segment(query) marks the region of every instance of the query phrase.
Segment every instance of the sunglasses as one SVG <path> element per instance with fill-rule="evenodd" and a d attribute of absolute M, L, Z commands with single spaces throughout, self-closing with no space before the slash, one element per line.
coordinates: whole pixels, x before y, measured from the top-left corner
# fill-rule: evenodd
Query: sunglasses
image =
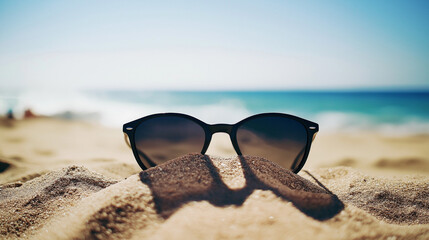
<path fill-rule="evenodd" d="M 205 155 L 214 133 L 222 132 L 229 134 L 233 147 L 238 155 L 250 155 L 263 157 L 297 173 L 304 165 L 308 156 L 311 145 L 319 129 L 318 124 L 295 116 L 281 113 L 264 113 L 251 116 L 235 124 L 207 124 L 200 120 L 188 115 L 177 113 L 161 113 L 147 116 L 122 125 L 127 143 L 131 148 L 138 164 L 144 170 L 185 154 L 198 152 Z"/>

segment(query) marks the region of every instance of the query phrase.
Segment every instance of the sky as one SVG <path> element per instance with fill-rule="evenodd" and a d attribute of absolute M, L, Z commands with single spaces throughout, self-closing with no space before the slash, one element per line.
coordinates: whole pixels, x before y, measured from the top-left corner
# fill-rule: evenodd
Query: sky
<path fill-rule="evenodd" d="M 29 1 L 0 0 L 0 89 L 21 88 L 135 89 L 150 90 L 222 90 L 353 89 L 365 88 L 386 89 L 429 89 L 429 5 L 429 1 L 368 0 L 352 1 L 142 1 L 110 1 L 76 0 L 72 1 L 50 0 Z"/>

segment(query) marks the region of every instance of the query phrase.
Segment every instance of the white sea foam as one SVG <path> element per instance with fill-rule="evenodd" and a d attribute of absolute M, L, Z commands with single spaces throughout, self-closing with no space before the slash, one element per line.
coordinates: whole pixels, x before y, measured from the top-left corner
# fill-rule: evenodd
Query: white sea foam
<path fill-rule="evenodd" d="M 415 121 L 410 121 L 400 124 L 389 124 L 387 123 L 378 125 L 377 128 L 378 132 L 379 132 L 384 135 L 396 137 L 411 135 L 429 134 L 429 122 Z"/>
<path fill-rule="evenodd" d="M 365 129 L 370 129 L 374 123 L 372 123 L 368 117 L 362 114 L 354 113 L 332 112 L 323 112 L 315 115 L 315 121 L 320 125 L 320 129 L 324 131 L 343 131 L 347 132 L 360 130 Z"/>
<path fill-rule="evenodd" d="M 30 109 L 36 113 L 41 115 L 52 116 L 69 119 L 77 119 L 95 122 L 111 127 L 118 127 L 127 122 L 150 114 L 168 112 L 178 112 L 188 114 L 196 117 L 208 123 L 234 123 L 251 114 L 238 101 L 219 101 L 219 103 L 202 105 L 190 105 L 162 104 L 156 103 L 154 104 L 138 102 L 128 102 L 105 98 L 101 98 L 78 91 L 52 91 L 46 90 L 40 90 L 22 91 L 18 94 L 12 97 L 7 97 L 15 100 L 13 104 L 9 104 L 4 96 L 0 102 L 0 111 L 6 113 L 8 108 L 13 108 L 16 117 L 22 117 L 23 113 L 26 109 Z"/>
<path fill-rule="evenodd" d="M 315 121 L 320 125 L 320 131 L 327 132 L 342 132 L 355 133 L 361 131 L 367 131 L 376 132 L 386 136 L 400 136 L 424 134 L 429 134 L 429 122 L 414 118 L 404 121 L 396 123 L 378 122 L 373 116 L 357 113 L 329 112 L 323 112 L 315 115 Z"/>
<path fill-rule="evenodd" d="M 257 112 L 247 108 L 244 102 L 237 99 L 219 99 L 215 101 L 204 103 L 182 104 L 169 101 L 165 102 L 154 101 L 152 104 L 150 98 L 143 101 L 132 101 L 99 96 L 79 91 L 68 90 L 64 91 L 42 89 L 42 90 L 21 91 L 17 94 L 0 94 L 0 110 L 3 115 L 9 108 L 13 108 L 15 115 L 19 117 L 23 114 L 24 110 L 28 108 L 38 114 L 53 116 L 70 119 L 77 119 L 95 122 L 111 127 L 120 128 L 124 123 L 150 114 L 164 112 L 180 112 L 194 116 L 209 124 L 218 123 L 235 123 Z M 394 123 L 388 122 L 382 122 L 375 116 L 357 112 L 320 111 L 314 113 L 304 109 L 299 113 L 296 109 L 288 111 L 279 108 L 279 111 L 297 115 L 318 123 L 322 132 L 341 132 L 374 131 L 387 135 L 400 136 L 404 135 L 429 133 L 429 122 L 418 118 L 411 118 Z"/>

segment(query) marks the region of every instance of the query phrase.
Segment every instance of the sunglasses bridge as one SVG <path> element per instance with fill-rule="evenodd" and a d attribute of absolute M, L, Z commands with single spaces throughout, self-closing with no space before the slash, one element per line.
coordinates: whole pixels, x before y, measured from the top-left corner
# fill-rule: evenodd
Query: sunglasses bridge
<path fill-rule="evenodd" d="M 209 130 L 210 130 L 212 134 L 220 132 L 222 132 L 230 134 L 232 130 L 233 126 L 234 125 L 226 124 L 216 124 L 212 125 L 209 125 Z"/>

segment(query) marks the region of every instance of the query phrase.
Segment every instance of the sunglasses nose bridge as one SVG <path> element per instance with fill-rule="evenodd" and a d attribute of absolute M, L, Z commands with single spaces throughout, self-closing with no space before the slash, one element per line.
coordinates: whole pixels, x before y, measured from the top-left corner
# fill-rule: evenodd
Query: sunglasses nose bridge
<path fill-rule="evenodd" d="M 220 132 L 222 132 L 230 134 L 232 130 L 233 126 L 234 125 L 226 124 L 215 124 L 213 125 L 209 125 L 209 128 L 212 134 Z"/>

